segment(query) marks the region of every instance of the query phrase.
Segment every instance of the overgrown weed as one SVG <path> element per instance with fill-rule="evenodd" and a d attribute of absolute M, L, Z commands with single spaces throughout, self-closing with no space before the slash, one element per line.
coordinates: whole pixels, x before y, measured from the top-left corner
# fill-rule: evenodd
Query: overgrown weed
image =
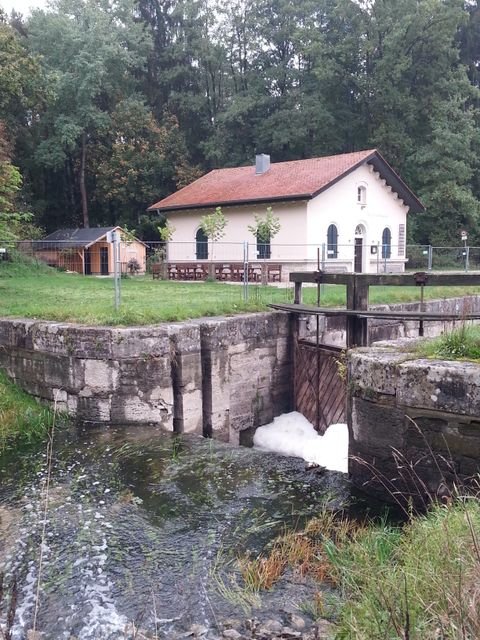
<path fill-rule="evenodd" d="M 453 360 L 480 360 L 480 327 L 475 325 L 468 325 L 463 322 L 460 327 L 448 332 L 437 338 L 430 340 L 419 342 L 416 348 L 418 353 L 426 357 Z"/>
<path fill-rule="evenodd" d="M 349 539 L 361 525 L 338 514 L 325 509 L 319 516 L 310 520 L 302 531 L 296 531 L 286 532 L 275 539 L 263 553 L 254 558 L 248 557 L 240 558 L 239 563 L 240 569 L 246 588 L 252 591 L 270 590 L 289 567 L 295 575 L 301 578 L 308 576 L 320 582 L 327 582 L 332 583 L 333 575 L 330 569 L 330 563 L 327 553 L 327 542 Z"/>
<path fill-rule="evenodd" d="M 54 413 L 50 408 L 43 405 L 14 385 L 2 371 L 0 371 L 0 454 L 4 453 L 9 447 L 27 446 L 32 443 L 41 441 L 47 434 L 53 423 Z"/>

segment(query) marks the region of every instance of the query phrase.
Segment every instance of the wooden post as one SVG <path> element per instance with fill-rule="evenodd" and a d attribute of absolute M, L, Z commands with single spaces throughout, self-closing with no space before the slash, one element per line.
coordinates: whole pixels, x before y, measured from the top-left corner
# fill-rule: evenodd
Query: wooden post
<path fill-rule="evenodd" d="M 302 304 L 302 282 L 300 281 L 294 283 L 294 304 Z"/>
<path fill-rule="evenodd" d="M 266 285 L 268 284 L 268 271 L 267 264 L 263 261 L 261 264 L 261 284 L 265 286 Z"/>
<path fill-rule="evenodd" d="M 368 294 L 369 284 L 362 275 L 353 274 L 347 283 L 347 310 L 368 310 Z M 347 319 L 347 336 L 346 343 L 348 348 L 356 346 L 368 346 L 369 339 L 368 330 L 368 319 L 350 315 Z"/>
<path fill-rule="evenodd" d="M 353 310 L 355 307 L 355 276 L 353 275 L 348 281 L 346 287 L 346 304 L 347 310 Z M 353 316 L 347 316 L 346 321 L 346 345 L 347 349 L 348 349 L 354 346 L 355 322 L 356 318 Z"/>

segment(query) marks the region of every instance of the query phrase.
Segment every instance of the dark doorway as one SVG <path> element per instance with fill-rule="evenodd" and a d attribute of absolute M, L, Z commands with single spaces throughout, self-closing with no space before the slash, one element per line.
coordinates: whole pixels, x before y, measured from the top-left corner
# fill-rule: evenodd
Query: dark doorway
<path fill-rule="evenodd" d="M 90 249 L 85 249 L 84 252 L 84 274 L 87 275 L 91 275 L 91 254 Z"/>
<path fill-rule="evenodd" d="M 109 252 L 108 248 L 104 247 L 100 247 L 100 269 L 101 275 L 108 275 L 109 273 L 109 263 L 108 256 Z"/>
<path fill-rule="evenodd" d="M 354 273 L 362 273 L 363 253 L 363 238 L 355 238 L 355 242 L 354 265 Z"/>

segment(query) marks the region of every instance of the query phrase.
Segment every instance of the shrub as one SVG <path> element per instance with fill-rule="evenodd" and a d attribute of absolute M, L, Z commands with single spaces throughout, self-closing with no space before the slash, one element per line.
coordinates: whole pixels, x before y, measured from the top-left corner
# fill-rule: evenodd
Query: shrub
<path fill-rule="evenodd" d="M 130 275 L 134 275 L 138 274 L 141 269 L 141 268 L 140 264 L 136 258 L 132 257 L 128 262 L 127 264 L 127 268 L 128 272 Z"/>

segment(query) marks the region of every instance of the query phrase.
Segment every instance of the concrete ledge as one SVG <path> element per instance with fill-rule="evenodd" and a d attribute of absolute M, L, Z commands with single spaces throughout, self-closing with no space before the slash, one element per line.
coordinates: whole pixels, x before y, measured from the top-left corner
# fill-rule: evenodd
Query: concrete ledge
<path fill-rule="evenodd" d="M 395 349 L 392 344 L 350 351 L 348 366 L 348 400 L 351 411 L 349 416 L 351 473 L 354 484 L 369 492 L 391 500 L 393 492 L 397 496 L 410 494 L 420 501 L 429 493 L 435 495 L 445 483 L 465 481 L 478 472 L 480 465 L 480 364 L 467 362 L 432 360 L 421 358 L 404 344 Z"/>

